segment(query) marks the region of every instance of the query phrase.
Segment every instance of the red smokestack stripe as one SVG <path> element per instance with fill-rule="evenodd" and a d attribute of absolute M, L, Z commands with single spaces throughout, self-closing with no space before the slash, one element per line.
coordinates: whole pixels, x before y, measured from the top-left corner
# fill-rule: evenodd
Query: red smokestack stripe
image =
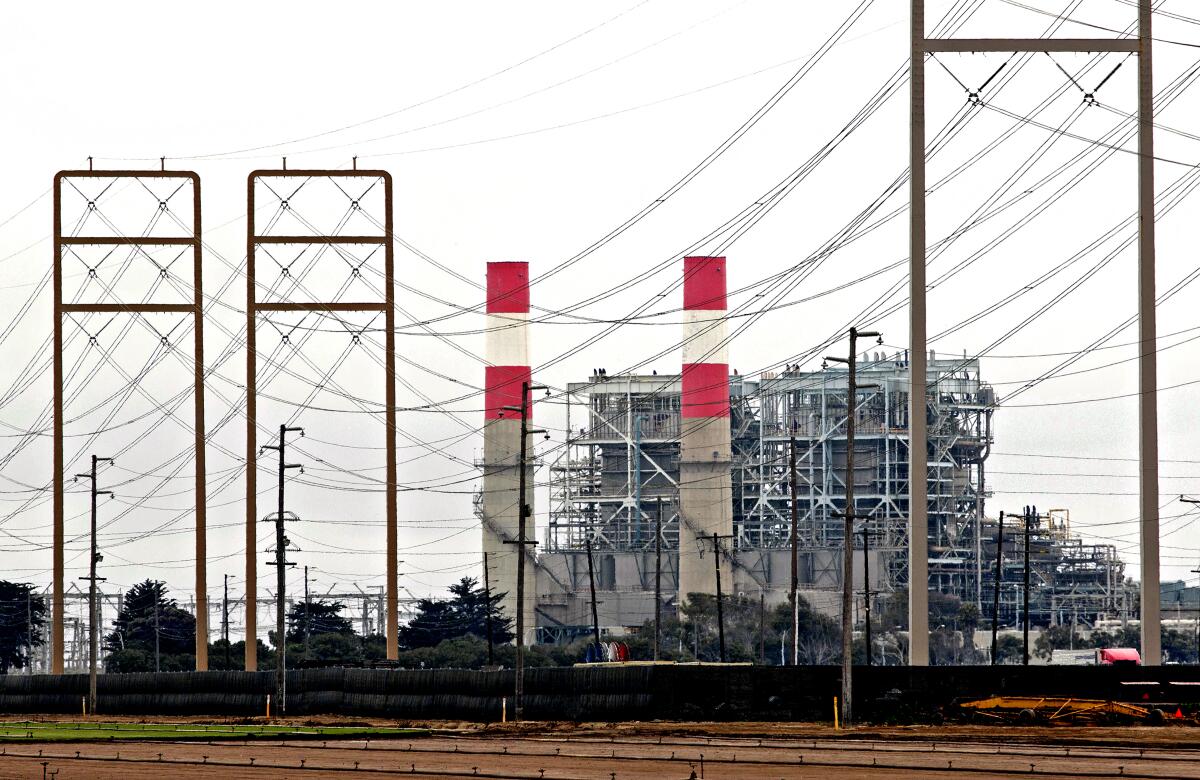
<path fill-rule="evenodd" d="M 696 315 L 697 323 L 692 323 L 692 312 L 722 312 L 726 310 L 726 257 L 686 257 L 684 263 L 685 346 L 681 380 L 681 416 L 686 419 L 697 418 L 728 417 L 730 413 L 728 379 L 729 369 L 724 340 L 726 331 L 724 322 L 712 322 L 712 315 Z M 690 354 L 705 362 L 686 362 Z"/>
<path fill-rule="evenodd" d="M 682 366 L 682 380 L 681 417 L 688 418 L 729 417 L 730 411 L 728 381 L 729 370 L 727 364 L 701 363 Z"/>
<path fill-rule="evenodd" d="M 485 420 L 520 418 L 518 413 L 503 410 L 504 406 L 520 406 L 522 383 L 531 381 L 531 370 L 528 364 L 527 325 L 529 306 L 529 267 L 525 260 L 487 263 L 487 303 L 488 325 L 486 358 L 495 364 L 485 367 Z"/>
<path fill-rule="evenodd" d="M 521 407 L 522 383 L 531 382 L 531 369 L 527 366 L 486 366 L 485 371 L 485 419 L 519 419 L 520 415 L 516 412 L 503 410 L 504 406 Z M 533 416 L 533 405 L 531 402 L 528 416 L 530 420 Z"/>
<path fill-rule="evenodd" d="M 726 310 L 726 257 L 686 257 L 684 261 L 684 310 Z"/>
<path fill-rule="evenodd" d="M 529 313 L 529 290 L 528 263 L 523 261 L 489 262 L 487 268 L 487 313 Z"/>

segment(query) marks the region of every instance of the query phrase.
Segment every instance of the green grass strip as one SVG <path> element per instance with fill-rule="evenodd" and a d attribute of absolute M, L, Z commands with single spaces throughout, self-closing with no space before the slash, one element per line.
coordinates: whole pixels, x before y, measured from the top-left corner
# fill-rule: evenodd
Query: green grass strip
<path fill-rule="evenodd" d="M 380 739 L 428 735 L 429 731 L 424 729 L 359 726 L 319 726 L 168 723 L 35 722 L 0 722 L 0 743 L 126 741 L 153 740 L 209 741 L 214 740 L 268 740 L 333 738 L 348 739 Z"/>

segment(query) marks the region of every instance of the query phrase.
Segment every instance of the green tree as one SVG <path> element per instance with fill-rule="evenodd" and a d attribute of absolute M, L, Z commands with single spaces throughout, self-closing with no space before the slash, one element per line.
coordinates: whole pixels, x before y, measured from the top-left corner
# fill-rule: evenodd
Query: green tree
<path fill-rule="evenodd" d="M 960 630 L 960 619 L 963 603 L 959 597 L 937 591 L 929 591 L 930 626 L 934 628 L 944 628 L 952 630 Z"/>
<path fill-rule="evenodd" d="M 42 631 L 45 623 L 46 605 L 44 598 L 35 592 L 32 585 L 0 580 L 0 674 L 6 674 L 11 669 L 25 669 L 29 664 L 33 648 L 40 646 L 43 641 Z"/>
<path fill-rule="evenodd" d="M 507 643 L 514 638 L 511 628 L 513 620 L 504 615 L 499 604 L 506 594 L 500 593 L 489 596 L 473 577 L 464 577 L 459 583 L 450 586 L 451 600 L 465 633 L 486 639 L 488 630 L 488 617 L 491 616 L 492 625 L 491 629 L 493 643 Z"/>
<path fill-rule="evenodd" d="M 122 607 L 113 625 L 114 630 L 105 637 L 104 642 L 108 655 L 105 668 L 109 672 L 155 671 L 156 639 L 159 659 L 158 668 L 162 671 L 185 671 L 194 669 L 195 620 L 193 615 L 179 607 L 174 599 L 168 598 L 166 585 L 160 581 L 147 580 L 133 586 L 125 595 Z"/>
<path fill-rule="evenodd" d="M 488 665 L 487 643 L 485 639 L 474 634 L 466 634 L 455 638 L 443 640 L 436 645 L 402 650 L 399 655 L 398 664 L 404 668 L 447 668 L 478 669 Z M 570 665 L 582 659 L 585 642 L 581 641 L 568 646 L 534 645 L 527 648 L 525 663 L 528 668 Z M 511 669 L 515 664 L 515 645 L 505 643 L 494 648 L 495 664 Z"/>
<path fill-rule="evenodd" d="M 311 636 L 306 656 L 303 641 L 289 647 L 289 661 L 292 666 L 298 665 L 302 662 L 319 665 L 361 665 L 365 655 L 363 639 L 353 633 L 341 633 L 327 632 Z"/>
<path fill-rule="evenodd" d="M 209 644 L 209 669 L 215 671 L 225 671 L 230 670 L 237 671 L 244 670 L 245 648 L 245 640 L 230 642 L 228 656 L 230 662 L 226 665 L 226 647 L 224 639 L 220 639 Z M 261 640 L 256 640 L 259 669 L 269 669 L 274 667 L 274 649 Z"/>
<path fill-rule="evenodd" d="M 974 602 L 965 602 L 960 607 L 957 621 L 963 636 L 963 649 L 964 663 L 972 664 L 980 662 L 981 658 L 975 647 L 975 633 L 981 620 L 980 610 Z"/>
<path fill-rule="evenodd" d="M 441 641 L 463 635 L 453 606 L 447 601 L 428 599 L 421 599 L 417 604 L 415 617 L 406 625 L 401 628 L 399 633 L 400 643 L 407 648 L 434 647 Z"/>
<path fill-rule="evenodd" d="M 514 636 L 511 630 L 512 621 L 503 614 L 498 604 L 505 594 L 493 594 L 490 599 L 474 578 L 464 577 L 460 582 L 450 587 L 451 598 L 447 600 L 422 599 L 418 604 L 416 617 L 400 630 L 400 641 L 406 648 L 423 648 L 436 646 L 445 640 L 470 635 L 486 639 L 488 615 L 492 615 L 492 640 L 498 645 L 511 641 Z"/>
<path fill-rule="evenodd" d="M 1197 660 L 1197 635 L 1192 631 L 1180 631 L 1172 629 L 1162 629 L 1162 649 L 1168 660 L 1172 662 L 1186 664 L 1195 664 Z"/>
<path fill-rule="evenodd" d="M 1072 625 L 1059 625 L 1047 627 L 1035 641 L 1033 652 L 1036 656 L 1047 659 L 1052 658 L 1052 651 L 1058 649 L 1064 649 L 1087 648 L 1087 643 Z"/>
<path fill-rule="evenodd" d="M 1140 629 L 1126 626 L 1112 631 L 1094 631 L 1091 636 L 1091 645 L 1096 648 L 1131 648 L 1140 650 Z"/>
<path fill-rule="evenodd" d="M 679 627 L 684 646 L 690 643 L 690 649 L 695 659 L 707 661 L 720 661 L 720 628 L 715 594 L 690 593 L 679 610 L 682 617 Z M 759 602 L 745 597 L 725 596 L 722 603 L 726 652 L 726 660 L 742 662 L 755 660 L 758 655 Z"/>
<path fill-rule="evenodd" d="M 1021 664 L 1023 655 L 1023 642 L 1021 638 L 1009 635 L 1003 635 L 998 638 L 997 645 L 997 664 Z"/>
<path fill-rule="evenodd" d="M 321 600 L 310 600 L 307 604 L 303 601 L 293 603 L 287 614 L 287 638 L 289 642 L 303 642 L 306 631 L 310 638 L 322 634 L 355 635 L 354 630 L 350 620 L 342 616 L 341 612 L 346 606 L 340 602 L 328 602 Z"/>
<path fill-rule="evenodd" d="M 839 621 L 814 609 L 805 599 L 799 598 L 799 624 L 798 635 L 799 663 L 808 665 L 840 663 L 842 656 L 842 629 Z M 792 621 L 792 611 L 789 604 L 780 604 L 773 613 L 771 624 L 776 634 L 787 634 L 786 654 L 789 664 L 792 656 L 790 642 Z M 866 652 L 862 642 L 855 642 L 856 662 L 866 659 L 857 657 Z"/>
<path fill-rule="evenodd" d="M 727 661 L 761 661 L 760 648 L 765 644 L 765 663 L 778 665 L 780 642 L 784 644 L 786 658 L 790 664 L 792 653 L 792 610 L 787 603 L 778 604 L 762 613 L 759 598 L 728 596 L 723 599 Z M 719 630 L 715 595 L 693 592 L 677 613 L 665 612 L 661 627 L 660 660 L 719 661 Z M 805 599 L 799 601 L 799 644 L 801 664 L 830 663 L 841 656 L 840 628 L 834 620 L 813 610 Z M 620 638 L 629 647 L 631 660 L 647 660 L 653 658 L 654 621 L 647 621 L 632 636 Z M 568 648 L 571 658 L 576 661 L 582 659 L 589 640 L 584 639 Z M 856 648 L 856 658 L 863 652 Z"/>

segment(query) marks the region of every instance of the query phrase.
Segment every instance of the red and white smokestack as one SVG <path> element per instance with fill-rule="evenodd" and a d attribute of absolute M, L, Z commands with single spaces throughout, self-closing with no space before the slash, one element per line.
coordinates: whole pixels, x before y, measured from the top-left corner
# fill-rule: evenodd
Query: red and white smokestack
<path fill-rule="evenodd" d="M 686 257 L 684 263 L 684 290 L 683 361 L 681 383 L 680 533 L 679 583 L 681 604 L 690 593 L 716 594 L 713 554 L 712 534 L 727 538 L 733 531 L 730 428 L 729 363 L 727 342 L 726 261 L 725 257 Z M 722 549 L 729 549 L 730 539 L 720 539 Z"/>
<path fill-rule="evenodd" d="M 488 262 L 487 269 L 486 329 L 484 399 L 484 459 L 482 500 L 479 505 L 482 523 L 482 547 L 487 556 L 491 589 L 507 593 L 500 605 L 508 616 L 516 617 L 517 545 L 503 543 L 519 538 L 520 414 L 504 407 L 520 407 L 522 403 L 522 384 L 531 381 L 528 341 L 529 291 L 528 262 Z M 535 575 L 527 558 L 524 621 L 527 634 L 531 634 L 534 627 Z M 536 539 L 533 515 L 532 447 L 527 450 L 527 503 L 531 508 L 531 516 L 526 519 L 526 539 Z M 527 415 L 532 429 L 533 407 L 531 397 Z"/>
<path fill-rule="evenodd" d="M 488 262 L 487 267 L 487 313 L 485 357 L 489 364 L 485 369 L 485 420 L 510 419 L 515 413 L 503 410 L 503 406 L 520 406 L 522 383 L 532 381 L 528 352 L 528 325 L 529 307 L 528 262 Z"/>

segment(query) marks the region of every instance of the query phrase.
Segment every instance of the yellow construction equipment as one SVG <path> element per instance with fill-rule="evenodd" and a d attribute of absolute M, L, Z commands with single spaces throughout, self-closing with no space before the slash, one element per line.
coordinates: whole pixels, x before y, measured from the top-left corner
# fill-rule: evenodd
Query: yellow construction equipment
<path fill-rule="evenodd" d="M 1160 709 L 1117 701 L 1094 699 L 1035 697 L 996 696 L 972 701 L 959 702 L 961 711 L 1002 722 L 1039 723 L 1093 722 L 1132 720 L 1154 723 L 1165 721 L 1169 716 Z"/>

